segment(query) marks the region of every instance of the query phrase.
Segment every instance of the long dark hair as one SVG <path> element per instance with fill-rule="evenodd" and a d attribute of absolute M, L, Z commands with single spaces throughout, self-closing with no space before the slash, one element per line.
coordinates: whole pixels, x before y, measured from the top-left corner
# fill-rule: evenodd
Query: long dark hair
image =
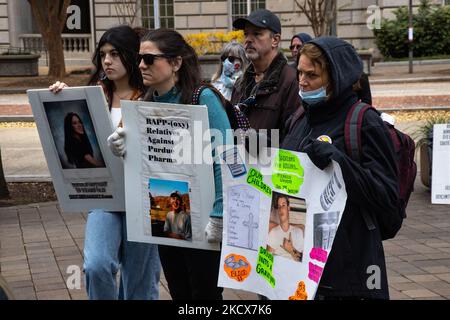
<path fill-rule="evenodd" d="M 200 86 L 201 80 L 200 68 L 197 55 L 194 49 L 188 44 L 180 33 L 170 29 L 161 28 L 149 32 L 141 38 L 141 42 L 149 41 L 155 44 L 162 53 L 170 57 L 169 62 L 174 63 L 178 56 L 182 58 L 182 63 L 181 67 L 177 72 L 178 80 L 176 84 L 177 89 L 181 92 L 181 99 L 180 103 L 185 104 L 190 104 L 192 101 L 192 97 L 194 90 Z M 150 100 L 153 95 L 154 89 L 150 88 L 147 93 L 145 100 Z"/>
<path fill-rule="evenodd" d="M 100 80 L 106 89 L 110 107 L 112 103 L 115 87 L 114 82 L 108 79 L 105 75 L 102 66 L 100 54 L 100 48 L 107 43 L 112 45 L 118 52 L 122 63 L 126 69 L 129 77 L 129 85 L 133 88 L 145 93 L 141 72 L 138 67 L 139 63 L 137 59 L 139 51 L 140 43 L 138 34 L 130 27 L 126 25 L 120 25 L 122 26 L 113 27 L 107 30 L 102 36 L 96 48 L 92 61 L 95 67 L 95 72 L 89 80 L 89 85 L 96 85 Z"/>
<path fill-rule="evenodd" d="M 74 143 L 76 138 L 74 136 L 72 124 L 72 120 L 74 116 L 78 118 L 82 125 L 83 123 L 79 115 L 73 112 L 69 112 L 64 119 L 64 130 L 65 136 L 64 149 L 67 156 L 68 162 L 72 164 L 76 164 L 76 159 L 73 150 Z M 88 138 L 85 131 L 84 134 L 80 135 L 80 139 L 83 144 L 88 148 L 89 154 L 93 155 L 92 147 Z M 84 129 L 84 124 L 83 127 Z"/>

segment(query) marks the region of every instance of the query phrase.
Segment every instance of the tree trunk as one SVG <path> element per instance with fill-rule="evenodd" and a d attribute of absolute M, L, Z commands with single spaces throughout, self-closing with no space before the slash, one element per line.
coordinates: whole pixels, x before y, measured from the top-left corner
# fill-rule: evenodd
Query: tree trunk
<path fill-rule="evenodd" d="M 56 80 L 62 79 L 65 75 L 66 71 L 65 70 L 65 62 L 62 43 L 62 39 L 61 32 L 54 32 L 53 34 L 49 35 L 49 39 L 52 39 L 45 44 L 48 50 L 49 56 L 49 69 L 48 76 L 53 79 Z"/>
<path fill-rule="evenodd" d="M 5 178 L 2 164 L 1 149 L 0 150 L 0 199 L 4 199 L 9 197 L 9 192 Z"/>
<path fill-rule="evenodd" d="M 61 34 L 66 22 L 67 10 L 71 0 L 28 0 L 35 20 L 42 36 L 42 39 L 48 51 L 49 57 L 49 70 L 48 77 L 55 79 L 62 79 L 65 75 L 65 64 Z"/>

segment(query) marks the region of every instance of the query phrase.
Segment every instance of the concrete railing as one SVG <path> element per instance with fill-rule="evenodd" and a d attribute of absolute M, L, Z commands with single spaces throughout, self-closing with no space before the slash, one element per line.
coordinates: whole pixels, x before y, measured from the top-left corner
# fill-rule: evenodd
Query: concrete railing
<path fill-rule="evenodd" d="M 90 34 L 62 34 L 62 44 L 65 52 L 76 53 L 90 53 L 92 47 L 91 43 L 91 39 L 92 39 Z M 45 45 L 42 40 L 42 36 L 39 34 L 21 34 L 19 37 L 22 41 L 23 48 L 33 52 L 39 52 L 46 51 Z"/>

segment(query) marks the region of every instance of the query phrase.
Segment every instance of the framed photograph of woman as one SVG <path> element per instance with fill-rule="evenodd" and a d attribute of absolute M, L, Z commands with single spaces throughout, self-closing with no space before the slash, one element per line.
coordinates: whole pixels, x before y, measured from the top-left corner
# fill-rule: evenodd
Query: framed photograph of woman
<path fill-rule="evenodd" d="M 107 145 L 107 137 L 114 132 L 103 91 L 99 86 L 67 88 L 56 95 L 47 89 L 28 90 L 27 92 L 48 166 L 62 210 L 68 212 L 79 212 L 95 207 L 99 207 L 114 211 L 120 211 L 124 209 L 124 202 L 123 165 L 120 158 L 114 157 Z"/>
<path fill-rule="evenodd" d="M 61 164 L 62 169 L 74 169 L 105 168 L 103 156 L 100 150 L 94 127 L 89 112 L 86 100 L 73 100 L 71 101 L 59 101 L 43 102 L 45 111 L 53 138 Z"/>

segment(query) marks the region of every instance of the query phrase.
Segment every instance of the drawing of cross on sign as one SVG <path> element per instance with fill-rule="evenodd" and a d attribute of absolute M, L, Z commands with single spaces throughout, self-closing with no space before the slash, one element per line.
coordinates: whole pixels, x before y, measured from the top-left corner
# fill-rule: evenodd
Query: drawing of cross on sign
<path fill-rule="evenodd" d="M 250 211 L 249 216 L 249 220 L 247 221 L 243 221 L 243 225 L 246 227 L 248 227 L 248 248 L 251 249 L 256 249 L 256 245 L 254 248 L 253 243 L 253 229 L 257 229 L 258 227 L 258 223 L 256 222 L 254 222 L 254 217 L 252 213 Z"/>

